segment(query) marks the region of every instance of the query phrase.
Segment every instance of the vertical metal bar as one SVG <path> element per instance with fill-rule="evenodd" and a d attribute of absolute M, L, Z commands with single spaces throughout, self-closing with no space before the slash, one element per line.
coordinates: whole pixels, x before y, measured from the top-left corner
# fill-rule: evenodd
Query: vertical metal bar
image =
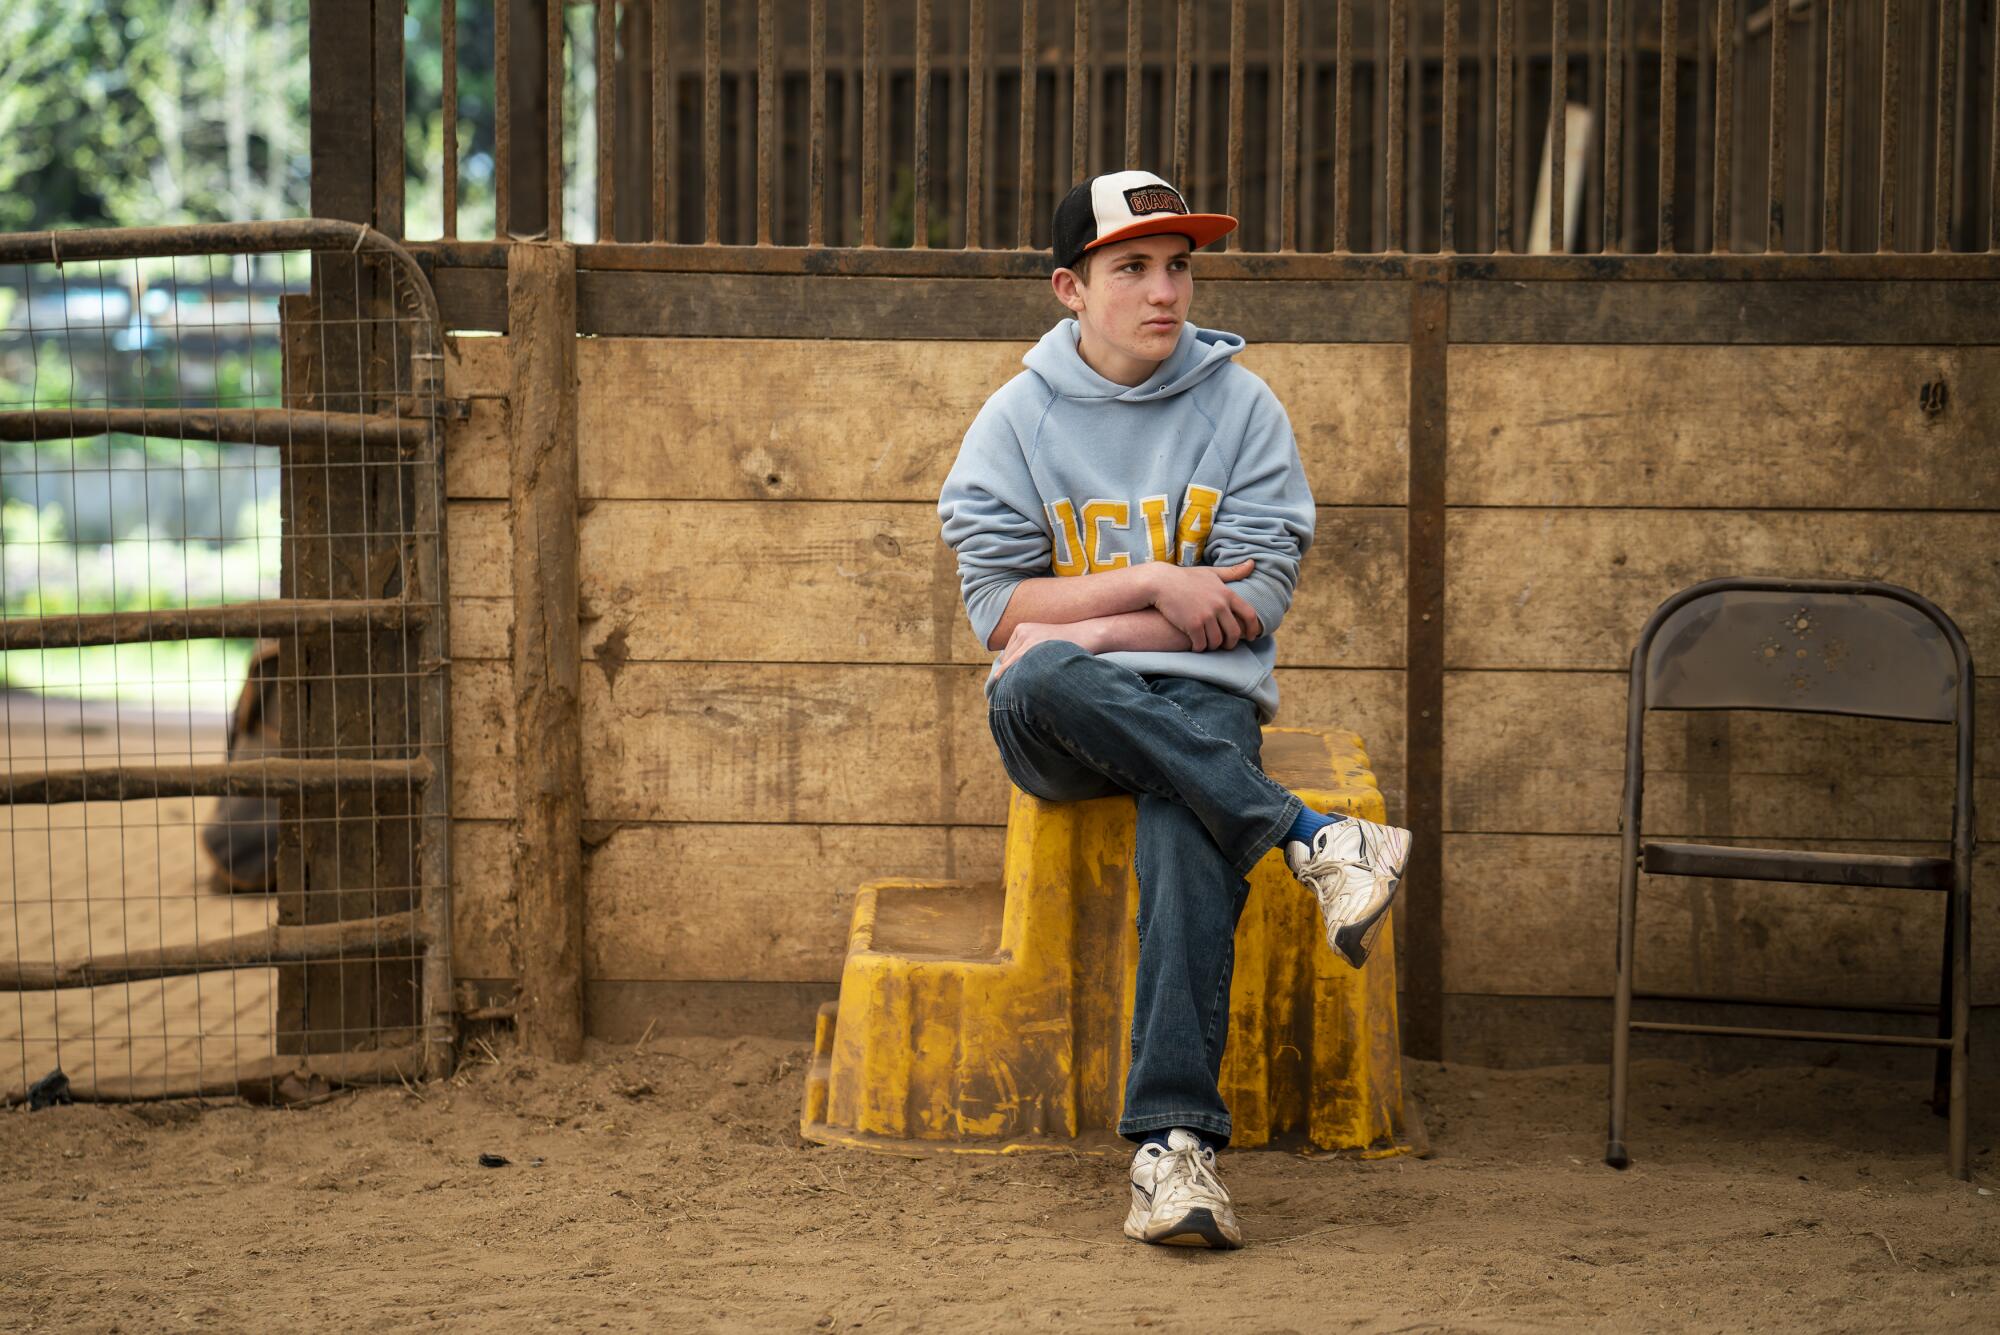
<path fill-rule="evenodd" d="M 1599 148 L 1606 123 L 1604 100 L 1606 90 L 1604 53 L 1606 33 L 1603 13 L 1598 5 L 1589 0 L 1582 0 L 1587 29 L 1584 51 L 1586 70 L 1586 105 L 1590 130 L 1584 144 Z M 1580 232 L 1579 251 L 1594 252 L 1601 248 L 1604 241 L 1601 211 L 1585 211 L 1570 223 Z M 1593 155 L 1587 152 L 1579 166 L 1583 174 L 1580 202 L 1590 197 L 1589 180 L 1592 170 L 1597 169 L 1601 175 L 1603 159 L 1601 154 Z"/>
<path fill-rule="evenodd" d="M 1516 127 L 1514 114 L 1516 69 L 1515 41 L 1516 27 L 1514 0 L 1498 0 L 1497 67 L 1495 157 L 1494 251 L 1506 254 L 1513 250 L 1514 190 L 1516 169 L 1515 146 Z"/>
<path fill-rule="evenodd" d="M 1244 145 L 1246 0 L 1230 0 L 1230 25 L 1226 183 L 1226 212 L 1241 219 L 1244 215 L 1243 150 Z M 1228 238 L 1228 250 L 1240 250 L 1243 229 L 1240 225 Z"/>
<path fill-rule="evenodd" d="M 441 14 L 442 64 L 442 110 L 443 164 L 442 235 L 445 240 L 457 239 L 457 228 L 459 169 L 457 77 L 457 0 L 442 0 Z"/>
<path fill-rule="evenodd" d="M 1195 94 L 1192 63 L 1195 42 L 1193 0 L 1179 0 L 1177 17 L 1175 59 L 1176 63 L 1173 135 L 1174 184 L 1184 192 L 1192 188 L 1191 169 L 1190 111 Z"/>
<path fill-rule="evenodd" d="M 1883 0 L 1884 11 L 1882 41 L 1883 59 L 1879 152 L 1878 251 L 1896 250 L 1896 198 L 1898 187 L 1898 160 L 1897 143 L 1900 131 L 1900 72 L 1901 24 L 1898 0 Z"/>
<path fill-rule="evenodd" d="M 1036 0 L 1022 0 L 1021 13 L 1022 18 L 1020 64 L 1020 125 L 1019 134 L 1017 246 L 1022 249 L 1032 249 L 1034 220 L 1037 212 L 1034 172 L 1036 139 L 1036 110 L 1039 58 Z"/>
<path fill-rule="evenodd" d="M 1433 1060 L 1443 1055 L 1442 978 L 1442 870 L 1447 539 L 1446 530 L 1449 281 L 1445 261 L 1426 259 L 1413 262 L 1409 339 L 1409 467 L 1406 530 L 1408 589 L 1406 600 L 1406 813 L 1417 851 L 1406 870 L 1396 925 L 1399 973 L 1405 975 L 1407 988 L 1402 1018 L 1405 1047 L 1414 1056 Z"/>
<path fill-rule="evenodd" d="M 1565 194 L 1566 190 L 1566 134 L 1568 81 L 1567 30 L 1569 25 L 1567 0 L 1553 0 L 1551 27 L 1551 77 L 1549 147 L 1550 169 L 1549 229 L 1548 246 L 1550 253 L 1566 252 Z"/>
<path fill-rule="evenodd" d="M 878 244 L 881 136 L 879 85 L 879 19 L 876 0 L 862 0 L 862 81 L 861 132 L 862 136 L 861 223 L 861 245 L 869 248 Z M 979 162 L 975 158 L 970 169 L 975 177 L 979 172 Z M 974 42 L 978 42 L 982 34 L 975 28 Z"/>
<path fill-rule="evenodd" d="M 1444 0 L 1444 29 L 1442 43 L 1443 75 L 1440 168 L 1441 214 L 1440 252 L 1448 254 L 1455 252 L 1457 235 L 1456 202 L 1458 156 L 1459 46 L 1460 11 L 1459 0 Z"/>
<path fill-rule="evenodd" d="M 1622 206 L 1625 73 L 1625 0 L 1607 0 L 1605 78 L 1605 120 L 1603 128 L 1604 166 L 1602 197 L 1601 250 L 1610 253 L 1624 250 Z"/>
<path fill-rule="evenodd" d="M 777 84 L 775 62 L 774 0 L 758 0 L 757 146 L 757 182 L 756 187 L 757 243 L 764 246 L 772 244 L 772 195 L 776 126 Z M 599 0 L 600 8 L 610 8 L 608 0 Z"/>
<path fill-rule="evenodd" d="M 720 177 L 721 172 L 720 93 L 721 64 L 720 0 L 705 0 L 703 37 L 704 59 L 703 132 L 704 186 L 704 243 L 711 245 L 719 244 Z"/>
<path fill-rule="evenodd" d="M 495 135 L 495 239 L 504 242 L 509 237 L 511 173 L 510 169 L 512 136 L 511 55 L 511 0 L 493 0 L 495 25 L 494 65 Z"/>
<path fill-rule="evenodd" d="M 1733 112 L 1734 104 L 1736 28 L 1733 0 L 1718 0 L 1712 39 L 1715 45 L 1714 96 L 1715 100 L 1711 238 L 1710 251 L 1723 252 L 1731 249 L 1732 173 L 1734 138 Z"/>
<path fill-rule="evenodd" d="M 1989 77 L 1992 105 L 1989 136 L 1989 251 L 2000 251 L 2000 14 L 1995 14 L 1993 58 L 1989 66 Z"/>
<path fill-rule="evenodd" d="M 1770 30 L 1771 51 L 1767 164 L 1767 226 L 1766 249 L 1773 254 L 1786 250 L 1784 213 L 1786 181 L 1786 142 L 1789 23 L 1789 0 L 1771 0 L 1769 9 L 1772 19 Z"/>
<path fill-rule="evenodd" d="M 1678 0 L 1662 0 L 1661 41 L 1660 131 L 1658 173 L 1658 232 L 1657 249 L 1661 254 L 1675 251 L 1675 185 L 1677 173 L 1678 79 Z"/>
<path fill-rule="evenodd" d="M 565 7 L 561 0 L 549 0 L 547 5 L 546 74 L 547 98 L 547 136 L 546 149 L 548 205 L 547 210 L 547 236 L 555 242 L 564 238 L 563 119 L 565 27 L 564 23 Z"/>
<path fill-rule="evenodd" d="M 1299 0 L 1283 0 L 1282 21 L 1281 161 L 1279 177 L 1280 250 L 1287 251 L 1297 250 L 1299 139 Z"/>
<path fill-rule="evenodd" d="M 915 124 L 914 128 L 913 247 L 929 248 L 931 84 L 930 62 L 932 39 L 932 0 L 917 0 L 914 61 Z"/>
<path fill-rule="evenodd" d="M 807 245 L 815 247 L 825 244 L 826 122 L 826 84 L 825 55 L 826 37 L 825 0 L 811 0 L 810 13 L 809 55 L 810 73 L 808 170 L 809 186 Z"/>
<path fill-rule="evenodd" d="M 985 170 L 985 99 L 987 78 L 986 57 L 987 18 L 984 0 L 970 0 L 966 202 L 966 249 L 982 249 L 983 189 Z"/>
<path fill-rule="evenodd" d="M 1332 247 L 1335 252 L 1350 252 L 1350 216 L 1352 201 L 1351 162 L 1352 120 L 1352 31 L 1353 25 L 1352 0 L 1337 0 L 1334 171 L 1334 221 Z"/>
<path fill-rule="evenodd" d="M 1958 42 L 1958 25 L 1955 0 L 1939 0 L 1938 23 L 1936 110 L 1934 156 L 1933 224 L 1932 250 L 1941 252 L 1951 250 L 1951 220 L 1953 193 L 1953 159 L 1956 137 Z"/>
<path fill-rule="evenodd" d="M 1696 85 L 1693 100 L 1696 115 L 1694 156 L 1697 164 L 1694 174 L 1692 250 L 1699 252 L 1712 245 L 1711 209 L 1712 191 L 1712 171 L 1701 166 L 1701 149 L 1704 144 L 1712 145 L 1714 98 L 1713 60 L 1713 36 L 1715 24 L 1712 0 L 1695 0 L 1695 33 Z"/>
<path fill-rule="evenodd" d="M 1827 54 L 1822 162 L 1822 227 L 1820 246 L 1824 252 L 1838 252 L 1842 247 L 1842 233 L 1846 55 L 1845 50 L 1845 29 L 1848 0 L 1825 0 L 1827 31 Z"/>
<path fill-rule="evenodd" d="M 1302 166 L 1295 186 L 1298 202 L 1296 225 L 1299 248 L 1313 251 L 1319 232 L 1319 190 L 1317 168 L 1319 160 L 1318 67 L 1315 29 L 1312 24 L 1313 10 L 1305 7 L 1299 14 L 1299 58 L 1302 63 L 1299 79 L 1299 101 L 1297 121 L 1299 129 L 1298 161 Z"/>
<path fill-rule="evenodd" d="M 669 131 L 669 109 L 672 93 L 668 65 L 669 0 L 651 0 L 651 49 L 652 235 L 656 242 L 667 242 L 671 235 L 669 209 L 675 197 L 671 185 L 675 156 L 673 139 Z"/>
<path fill-rule="evenodd" d="M 1072 54 L 1072 143 L 1071 174 L 1073 181 L 1081 181 L 1090 175 L 1088 144 L 1090 113 L 1089 55 L 1091 49 L 1090 0 L 1074 0 L 1074 36 Z"/>
<path fill-rule="evenodd" d="M 1128 0 L 1127 7 L 1125 57 L 1125 119 L 1124 168 L 1130 170 L 1140 168 L 1140 115 L 1142 70 L 1143 0 Z"/>
<path fill-rule="evenodd" d="M 1392 252 L 1403 250 L 1405 197 L 1402 175 L 1405 145 L 1405 100 L 1407 0 L 1391 0 L 1387 63 L 1387 132 L 1382 141 L 1385 154 L 1385 250 Z"/>
<path fill-rule="evenodd" d="M 616 0 L 600 0 L 596 7 L 596 72 L 595 105 L 597 177 L 597 205 L 596 236 L 599 241 L 615 240 L 615 174 L 614 165 L 616 89 Z"/>

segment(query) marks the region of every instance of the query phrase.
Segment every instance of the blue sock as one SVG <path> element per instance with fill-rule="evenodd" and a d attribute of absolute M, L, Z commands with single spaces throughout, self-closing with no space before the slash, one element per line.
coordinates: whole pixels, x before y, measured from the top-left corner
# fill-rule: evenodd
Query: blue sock
<path fill-rule="evenodd" d="M 1146 1133 L 1139 1143 L 1142 1148 L 1146 1145 L 1157 1145 L 1163 1152 L 1169 1148 L 1169 1134 L 1175 1128 L 1162 1128 Z M 1225 1145 L 1220 1138 L 1198 1128 L 1180 1128 L 1195 1136 L 1210 1148 L 1219 1150 Z"/>
<path fill-rule="evenodd" d="M 1313 837 L 1321 828 L 1345 819 L 1345 816 L 1326 816 L 1302 805 L 1298 815 L 1280 841 L 1280 845 L 1293 841 L 1304 842 L 1310 849 Z"/>

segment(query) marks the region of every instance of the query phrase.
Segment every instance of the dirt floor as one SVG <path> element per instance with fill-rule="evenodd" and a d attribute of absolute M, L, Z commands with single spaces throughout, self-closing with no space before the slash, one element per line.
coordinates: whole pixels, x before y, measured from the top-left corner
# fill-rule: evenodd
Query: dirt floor
<path fill-rule="evenodd" d="M 1104 1329 L 1387 1330 L 2000 1330 L 2000 1205 L 1995 1098 L 1975 1130 L 1976 1185 L 1946 1177 L 1943 1125 L 1919 1105 L 1924 1089 L 1857 1074 L 1869 1061 L 1711 1075 L 1665 1061 L 1640 1065 L 1635 1086 L 1634 1167 L 1620 1175 L 1600 1165 L 1606 1077 L 1599 1066 L 1509 1072 L 1415 1064 L 1409 1075 L 1427 1105 L 1436 1157 L 1366 1163 L 1247 1151 L 1222 1160 L 1251 1244 L 1236 1255 L 1145 1248 L 1122 1239 L 1122 1161 L 1069 1155 L 911 1160 L 804 1145 L 794 1132 L 805 1047 L 765 1040 L 656 1040 L 640 1049 L 599 1047 L 577 1068 L 525 1064 L 497 1042 L 446 1085 L 341 1094 L 304 1110 L 179 1102 L 0 1112 L 0 1318 L 13 1330 L 328 1328 L 922 1330 Z M 507 1167 L 480 1167 L 481 1152 L 506 1156 Z"/>

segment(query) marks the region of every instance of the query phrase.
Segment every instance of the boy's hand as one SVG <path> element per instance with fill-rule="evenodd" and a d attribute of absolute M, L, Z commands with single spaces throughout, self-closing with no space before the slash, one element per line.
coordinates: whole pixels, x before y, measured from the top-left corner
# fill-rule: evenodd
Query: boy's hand
<path fill-rule="evenodd" d="M 1239 641 L 1258 637 L 1262 633 L 1259 619 L 1249 603 L 1227 586 L 1249 575 L 1255 567 L 1252 559 L 1227 567 L 1199 566 L 1185 567 L 1163 563 L 1148 563 L 1141 568 L 1153 574 L 1153 606 L 1189 639 L 1193 651 L 1233 648 Z"/>
<path fill-rule="evenodd" d="M 997 661 L 993 674 L 996 678 L 1035 645 L 1051 640 L 1075 643 L 1090 653 L 1100 652 L 1092 633 L 1093 623 L 1062 624 L 1023 622 L 1015 627 L 1001 656 Z"/>

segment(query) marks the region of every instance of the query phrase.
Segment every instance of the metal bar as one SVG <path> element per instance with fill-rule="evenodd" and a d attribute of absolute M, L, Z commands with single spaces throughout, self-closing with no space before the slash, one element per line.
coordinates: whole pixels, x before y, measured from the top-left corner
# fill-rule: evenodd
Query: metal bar
<path fill-rule="evenodd" d="M 1602 217 L 1600 250 L 1614 253 L 1624 249 L 1622 206 L 1623 168 L 1623 136 L 1625 120 L 1625 33 L 1626 21 L 1625 0 L 1607 0 L 1606 55 L 1604 65 L 1604 96 Z M 1668 57 L 1662 52 L 1663 64 Z"/>
<path fill-rule="evenodd" d="M 565 29 L 565 4 L 560 0 L 548 0 L 545 72 L 547 93 L 546 132 L 546 166 L 548 199 L 547 236 L 552 240 L 561 240 L 564 235 L 563 113 Z"/>
<path fill-rule="evenodd" d="M 704 241 L 711 245 L 719 243 L 720 182 L 721 167 L 720 96 L 721 55 L 720 0 L 706 0 L 704 7 L 703 32 L 704 84 L 703 98 Z"/>
<path fill-rule="evenodd" d="M 1660 254 L 1675 251 L 1675 186 L 1677 175 L 1678 79 L 1678 0 L 1662 0 L 1661 28 L 1660 99 L 1660 129 L 1658 172 L 1658 236 L 1656 248 Z"/>
<path fill-rule="evenodd" d="M 1769 12 L 1772 16 L 1770 27 L 1771 54 L 1768 125 L 1767 216 L 1766 251 L 1780 253 L 1786 250 L 1784 208 L 1786 185 L 1786 142 L 1789 23 L 1789 0 L 1770 0 Z"/>
<path fill-rule="evenodd" d="M 420 417 L 281 409 L 62 409 L 0 410 L 0 441 L 39 441 L 77 439 L 113 433 L 181 439 L 276 446 L 354 445 L 404 449 L 422 445 L 431 427 Z"/>
<path fill-rule="evenodd" d="M 373 102 L 375 190 L 373 224 L 390 237 L 401 237 L 405 231 L 406 151 L 404 138 L 406 113 L 404 20 L 401 6 L 378 5 L 374 15 L 374 95 Z"/>
<path fill-rule="evenodd" d="M 441 0 L 442 79 L 442 147 L 443 155 L 442 188 L 442 234 L 445 239 L 455 239 L 457 234 L 459 156 L 458 147 L 457 60 L 457 0 Z"/>
<path fill-rule="evenodd" d="M 1567 29 L 1569 25 L 1567 0 L 1553 0 L 1551 26 L 1551 67 L 1550 126 L 1548 138 L 1550 166 L 1549 228 L 1548 247 L 1550 254 L 1567 252 L 1565 219 L 1567 111 L 1568 85 Z"/>
<path fill-rule="evenodd" d="M 1954 0 L 1939 0 L 1938 27 L 1936 110 L 1934 152 L 1933 229 L 1932 250 L 1941 252 L 1952 249 L 1950 224 L 1954 182 L 1953 157 L 1956 140 L 1958 41 L 1957 5 Z"/>
<path fill-rule="evenodd" d="M 1443 1055 L 1442 855 L 1444 764 L 1445 602 L 1448 397 L 1449 261 L 1413 260 L 1409 326 L 1409 468 L 1406 525 L 1408 588 L 1406 603 L 1406 817 L 1416 851 L 1405 874 L 1396 925 L 1399 975 L 1407 980 L 1402 1016 L 1405 1051 L 1433 1061 Z"/>
<path fill-rule="evenodd" d="M 2000 251 L 2000 15 L 1996 15 L 1994 26 L 1994 40 L 1993 57 L 1989 67 L 1992 106 L 1989 133 L 1989 251 Z"/>
<path fill-rule="evenodd" d="M 1308 7 L 1299 13 L 1299 59 L 1303 62 L 1299 79 L 1298 134 L 1297 158 L 1303 169 L 1294 184 L 1298 205 L 1295 223 L 1299 246 L 1311 251 L 1319 234 L 1319 189 L 1316 169 L 1319 161 L 1318 69 L 1316 33 L 1312 23 L 1314 11 Z"/>
<path fill-rule="evenodd" d="M 1835 1002 L 1805 998 L 1751 996 L 1738 994 L 1704 994 L 1634 989 L 1633 1000 L 1663 1001 L 1805 1010 L 1825 1010 L 1865 1014 L 1936 1015 L 1936 1005 L 1921 1003 L 1869 1003 Z"/>
<path fill-rule="evenodd" d="M 511 0 L 493 0 L 495 27 L 494 49 L 495 151 L 495 239 L 504 241 L 509 235 L 510 221 L 510 165 L 512 134 L 511 57 Z"/>
<path fill-rule="evenodd" d="M 0 973 L 0 992 L 21 992 L 92 986 L 146 979 L 324 960 L 376 959 L 409 953 L 428 946 L 430 940 L 415 911 L 366 918 L 306 925 L 274 924 L 259 931 L 186 945 L 135 950 L 63 964 L 16 963 L 11 977 Z"/>
<path fill-rule="evenodd" d="M 1387 74 L 1387 131 L 1381 142 L 1385 156 L 1385 251 L 1394 252 L 1403 250 L 1405 198 L 1403 179 L 1405 140 L 1405 103 L 1407 0 L 1391 0 L 1388 37 Z"/>
<path fill-rule="evenodd" d="M 1515 41 L 1516 33 L 1515 0 L 1498 0 L 1497 69 L 1495 155 L 1495 219 L 1494 250 L 1500 254 L 1513 250 L 1514 190 L 1516 168 L 1515 147 L 1516 130 L 1514 113 L 1516 70 Z"/>
<path fill-rule="evenodd" d="M 1718 0 L 1714 29 L 1711 38 L 1715 45 L 1714 76 L 1714 140 L 1711 207 L 1712 211 L 1710 248 L 1713 253 L 1731 250 L 1732 174 L 1734 137 L 1735 31 L 1734 0 Z"/>
<path fill-rule="evenodd" d="M 1883 59 L 1879 150 L 1878 251 L 1896 250 L 1896 197 L 1898 185 L 1898 161 L 1897 142 L 1900 131 L 1900 72 L 1901 24 L 1898 0 L 1883 0 Z"/>
<path fill-rule="evenodd" d="M 1913 1047 L 1931 1049 L 1950 1049 L 1953 1040 L 1928 1036 L 1879 1035 L 1829 1031 L 1809 1031 L 1641 1021 L 1633 1020 L 1628 1027 L 1635 1032 L 1646 1032 L 1787 1040 L 1833 1042 L 1875 1046 Z"/>
<path fill-rule="evenodd" d="M 0 806 L 201 796 L 258 796 L 428 784 L 435 771 L 429 758 L 393 760 L 265 759 L 190 765 L 76 769 L 13 773 L 0 780 Z"/>
<path fill-rule="evenodd" d="M 1230 0 L 1230 24 L 1226 185 L 1226 212 L 1242 219 L 1244 212 L 1243 152 L 1244 148 L 1246 0 Z M 1243 230 L 1241 225 L 1228 237 L 1227 249 L 1241 249 Z"/>
<path fill-rule="evenodd" d="M 1336 15 L 1334 162 L 1334 217 L 1332 250 L 1343 254 L 1350 251 L 1350 216 L 1352 197 L 1351 153 L 1353 108 L 1352 85 L 1352 0 L 1337 0 Z M 1512 0 L 1502 0 L 1502 4 L 1511 4 Z"/>
<path fill-rule="evenodd" d="M 758 13 L 757 91 L 757 181 L 756 188 L 757 242 L 761 245 L 772 245 L 772 194 L 776 137 L 777 78 L 776 72 L 774 0 L 759 0 Z M 600 0 L 600 7 L 606 6 L 606 0 Z"/>
<path fill-rule="evenodd" d="M 387 600 L 320 599 L 277 599 L 203 607 L 0 619 L 0 651 L 65 648 L 125 643 L 151 643 L 213 638 L 264 638 L 344 631 L 415 629 L 429 623 L 434 609 L 430 604 Z"/>
<path fill-rule="evenodd" d="M 616 185 L 614 163 L 616 135 L 616 0 L 598 0 L 596 7 L 596 77 L 597 235 L 600 240 L 616 239 L 615 216 Z"/>
<path fill-rule="evenodd" d="M 1072 53 L 1072 144 L 1071 173 L 1073 181 L 1081 181 L 1090 175 L 1088 147 L 1090 102 L 1089 56 L 1091 49 L 1090 0 L 1074 0 L 1074 35 Z"/>
<path fill-rule="evenodd" d="M 669 211 L 675 197 L 671 187 L 676 146 L 669 132 L 669 109 L 672 91 L 669 75 L 668 54 L 669 0 L 651 0 L 652 8 L 650 27 L 651 60 L 652 234 L 654 241 L 664 243 L 671 237 Z"/>
<path fill-rule="evenodd" d="M 876 0 L 864 0 L 862 10 L 862 116 L 861 244 L 866 247 L 877 246 L 881 181 L 880 170 L 881 144 L 879 19 Z M 971 176 L 979 176 L 980 164 L 976 158 L 970 168 Z M 984 25 L 976 25 L 974 41 L 980 41 Z M 976 226 L 976 218 L 968 218 L 968 227 Z M 983 0 L 973 0 L 978 7 Z"/>
<path fill-rule="evenodd" d="M 986 42 L 988 25 L 985 0 L 970 0 L 969 25 L 967 104 L 967 144 L 965 248 L 973 251 L 983 247 L 986 106 L 987 62 Z"/>
<path fill-rule="evenodd" d="M 1299 0 L 1283 0 L 1282 23 L 1281 159 L 1279 181 L 1280 251 L 1297 250 L 1298 231 L 1299 117 Z"/>
<path fill-rule="evenodd" d="M 929 244 L 930 165 L 931 81 L 930 62 L 932 39 L 932 0 L 918 0 L 914 41 L 914 108 L 912 246 L 926 249 Z"/>
<path fill-rule="evenodd" d="M 1190 112 L 1195 92 L 1193 84 L 1194 13 L 1192 0 L 1179 0 L 1177 16 L 1175 60 L 1176 64 L 1173 156 L 1175 186 L 1184 191 L 1191 189 L 1191 135 Z M 2000 101 L 1996 101 L 1996 117 L 2000 117 Z M 1343 7 L 1350 0 L 1339 0 Z"/>
<path fill-rule="evenodd" d="M 1125 56 L 1125 125 L 1124 168 L 1130 170 L 1140 168 L 1140 113 L 1142 74 L 1143 0 L 1128 0 L 1127 7 Z"/>
<path fill-rule="evenodd" d="M 810 50 L 809 143 L 808 156 L 809 190 L 807 240 L 808 246 L 819 247 L 825 243 L 824 223 L 825 215 L 826 141 L 825 0 L 810 0 Z"/>
<path fill-rule="evenodd" d="M 1825 252 L 1838 252 L 1842 247 L 1842 235 L 1845 93 L 1845 21 L 1849 0 L 1825 0 L 1827 32 L 1827 55 L 1822 160 L 1822 207 L 1820 249 Z"/>
<path fill-rule="evenodd" d="M 1443 75 L 1440 168 L 1441 214 L 1440 251 L 1448 254 L 1456 251 L 1457 226 L 1456 205 L 1458 154 L 1458 135 L 1460 9 L 1459 0 L 1444 0 L 1443 13 L 1444 28 L 1442 40 Z"/>
<path fill-rule="evenodd" d="M 1035 137 L 1039 60 L 1036 0 L 1022 0 L 1021 9 L 1019 146 L 1017 188 L 1017 247 L 1024 250 L 1032 248 L 1034 220 L 1037 211 L 1034 174 L 1036 141 Z"/>

